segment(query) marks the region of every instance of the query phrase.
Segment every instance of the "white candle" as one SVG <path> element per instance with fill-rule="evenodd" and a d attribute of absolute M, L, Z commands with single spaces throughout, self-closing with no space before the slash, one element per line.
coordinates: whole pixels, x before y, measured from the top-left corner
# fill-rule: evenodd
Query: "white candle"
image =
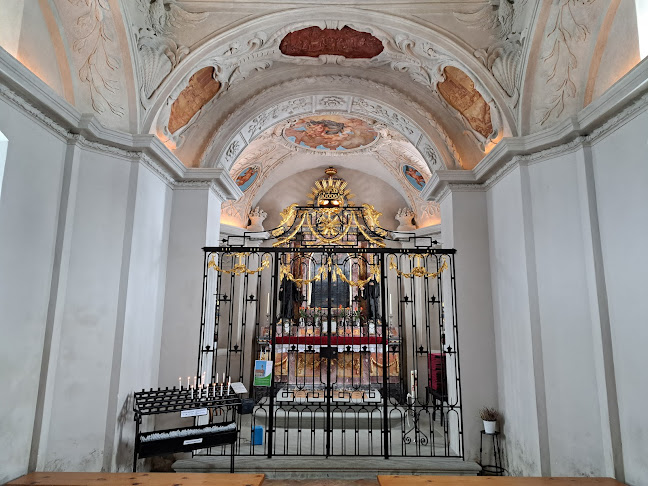
<path fill-rule="evenodd" d="M 216 382 L 217 384 L 219 381 L 219 374 L 217 371 Z"/>
<path fill-rule="evenodd" d="M 183 388 L 182 387 L 182 380 L 180 376 L 179 378 L 179 389 Z"/>
<path fill-rule="evenodd" d="M 392 310 L 392 297 L 390 292 L 389 297 L 389 313 L 391 317 L 393 315 Z"/>
<path fill-rule="evenodd" d="M 220 395 L 222 398 L 223 394 L 223 385 L 221 382 L 220 389 Z"/>
<path fill-rule="evenodd" d="M 187 380 L 187 389 L 189 389 L 190 385 L 190 378 L 188 375 Z"/>
<path fill-rule="evenodd" d="M 197 378 L 198 377 L 194 376 L 193 385 L 194 389 L 196 387 L 197 383 Z"/>
<path fill-rule="evenodd" d="M 194 390 L 192 386 L 191 388 L 191 397 L 192 401 L 194 397 Z"/>
<path fill-rule="evenodd" d="M 270 293 L 268 293 L 267 296 L 267 307 L 266 314 L 269 315 L 270 313 Z"/>
<path fill-rule="evenodd" d="M 202 375 L 201 384 L 203 384 L 204 386 L 205 382 L 206 372 L 203 372 Z"/>

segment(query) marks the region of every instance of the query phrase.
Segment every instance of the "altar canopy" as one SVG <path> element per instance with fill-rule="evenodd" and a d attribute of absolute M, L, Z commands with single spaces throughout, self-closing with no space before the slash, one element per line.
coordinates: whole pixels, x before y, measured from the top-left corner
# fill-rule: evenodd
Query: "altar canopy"
<path fill-rule="evenodd" d="M 463 457 L 463 448 L 454 269 L 454 250 L 441 249 L 432 239 L 387 231 L 380 227 L 379 214 L 371 205 L 351 206 L 346 182 L 334 177 L 334 169 L 312 189 L 310 205 L 292 205 L 282 212 L 282 222 L 260 246 L 254 235 L 224 241 L 225 246 L 205 248 L 203 302 L 198 370 L 210 382 L 227 379 L 244 383 L 254 404 L 251 413 L 236 416 L 240 439 L 235 452 L 240 455 L 350 455 Z M 267 386 L 261 386 L 260 369 L 273 370 Z M 226 453 L 215 447 L 201 452 L 210 455 Z M 261 427 L 263 440 L 251 440 Z"/>

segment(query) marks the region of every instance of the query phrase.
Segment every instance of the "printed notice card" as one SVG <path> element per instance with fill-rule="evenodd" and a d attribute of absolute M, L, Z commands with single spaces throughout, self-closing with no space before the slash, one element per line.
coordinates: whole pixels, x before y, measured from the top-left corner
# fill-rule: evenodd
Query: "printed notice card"
<path fill-rule="evenodd" d="M 271 386 L 272 374 L 272 368 L 273 362 L 264 360 L 255 360 L 254 381 L 254 386 L 263 386 L 267 387 Z"/>

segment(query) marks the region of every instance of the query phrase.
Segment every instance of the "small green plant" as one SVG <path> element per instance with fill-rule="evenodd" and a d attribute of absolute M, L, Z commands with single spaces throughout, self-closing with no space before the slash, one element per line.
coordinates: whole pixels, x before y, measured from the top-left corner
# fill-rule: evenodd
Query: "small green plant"
<path fill-rule="evenodd" d="M 479 414 L 481 419 L 485 421 L 497 421 L 499 417 L 499 413 L 496 409 L 487 407 L 483 407 L 485 408 L 480 409 Z"/>

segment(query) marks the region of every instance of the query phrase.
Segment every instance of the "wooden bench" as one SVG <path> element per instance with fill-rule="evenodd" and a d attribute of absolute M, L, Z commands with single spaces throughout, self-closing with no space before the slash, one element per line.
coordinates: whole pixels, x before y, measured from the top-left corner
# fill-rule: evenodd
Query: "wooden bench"
<path fill-rule="evenodd" d="M 489 477 L 447 476 L 426 476 L 404 475 L 377 475 L 379 486 L 460 486 L 458 485 L 477 486 L 487 485 L 490 486 L 621 486 L 624 484 L 612 478 L 564 478 L 554 477 L 550 478 L 524 477 Z"/>
<path fill-rule="evenodd" d="M 30 485 L 51 486 L 173 486 L 200 486 L 204 485 L 233 486 L 259 486 L 264 482 L 265 474 L 230 474 L 208 473 L 88 473 L 66 472 L 38 472 L 28 474 L 8 483 L 7 486 L 26 486 Z"/>

